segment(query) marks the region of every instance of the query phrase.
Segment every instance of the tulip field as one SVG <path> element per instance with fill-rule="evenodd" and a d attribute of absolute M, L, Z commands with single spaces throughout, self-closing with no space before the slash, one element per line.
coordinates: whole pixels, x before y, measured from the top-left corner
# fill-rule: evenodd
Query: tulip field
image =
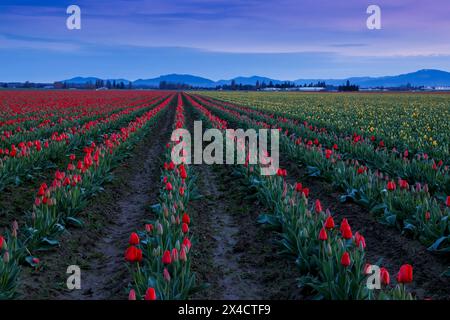
<path fill-rule="evenodd" d="M 97 91 L 81 90 L 25 91 L 3 90 L 0 97 L 0 299 L 78 299 L 181 300 L 197 299 L 382 300 L 449 300 L 450 294 L 450 94 L 273 93 L 257 92 L 119 90 Z M 190 163 L 182 154 L 183 163 L 175 164 L 171 156 L 175 147 L 185 144 L 184 137 L 170 139 L 173 130 L 184 128 L 192 133 L 195 120 L 202 120 L 203 129 L 277 129 L 280 134 L 280 167 L 274 176 L 261 175 L 260 164 L 211 165 Z M 69 284 L 68 265 L 80 269 L 80 285 L 74 289 Z"/>

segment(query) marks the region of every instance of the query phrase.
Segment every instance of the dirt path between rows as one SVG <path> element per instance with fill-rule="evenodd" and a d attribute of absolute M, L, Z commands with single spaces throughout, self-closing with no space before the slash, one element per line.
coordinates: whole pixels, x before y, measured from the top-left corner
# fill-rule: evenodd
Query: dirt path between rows
<path fill-rule="evenodd" d="M 80 300 L 127 299 L 126 289 L 130 280 L 130 276 L 124 258 L 124 252 L 127 246 L 130 233 L 143 227 L 143 222 L 150 214 L 146 207 L 157 202 L 159 191 L 160 169 L 160 156 L 170 136 L 174 115 L 174 108 L 170 106 L 154 126 L 150 133 L 135 148 L 132 152 L 132 157 L 126 160 L 124 164 L 113 172 L 115 178 L 112 184 L 105 187 L 105 191 L 91 201 L 91 206 L 80 216 L 88 222 L 86 227 L 82 229 L 69 230 L 70 234 L 63 238 L 61 248 L 47 257 L 43 257 L 42 261 L 44 266 L 38 273 L 28 269 L 24 274 L 20 290 L 24 298 L 39 299 L 73 299 Z M 81 289 L 69 291 L 66 286 L 66 273 L 67 265 L 80 265 L 81 271 Z"/>
<path fill-rule="evenodd" d="M 257 217 L 263 210 L 254 197 L 248 194 L 248 188 L 243 186 L 239 178 L 233 177 L 231 167 L 224 165 L 197 165 L 193 167 L 198 178 L 197 186 L 202 198 L 191 202 L 188 208 L 193 220 L 191 229 L 193 233 L 195 241 L 193 261 L 192 267 L 201 283 L 208 283 L 210 287 L 194 295 L 192 299 L 246 299 L 250 300 L 267 299 L 294 299 L 298 297 L 300 291 L 297 287 L 296 279 L 297 275 L 295 261 L 280 257 L 275 242 L 276 234 L 261 227 L 257 222 Z M 188 128 L 192 126 L 194 116 L 190 107 L 186 108 L 187 114 L 186 121 Z"/>
<path fill-rule="evenodd" d="M 310 200 L 320 199 L 324 208 L 329 208 L 339 223 L 343 218 L 347 218 L 354 232 L 358 231 L 365 237 L 367 245 L 366 256 L 369 263 L 378 264 L 387 268 L 391 274 L 391 278 L 394 283 L 396 275 L 401 265 L 408 263 L 414 267 L 414 282 L 408 285 L 409 290 L 413 292 L 419 299 L 429 298 L 436 300 L 450 298 L 450 278 L 442 275 L 450 264 L 449 259 L 427 251 L 425 246 L 419 242 L 402 235 L 400 230 L 382 224 L 366 209 L 354 203 L 340 203 L 339 197 L 342 193 L 338 192 L 328 183 L 316 178 L 306 176 L 304 169 L 298 166 L 293 162 L 282 158 L 280 165 L 288 170 L 288 182 L 293 183 L 299 181 L 310 188 Z"/>

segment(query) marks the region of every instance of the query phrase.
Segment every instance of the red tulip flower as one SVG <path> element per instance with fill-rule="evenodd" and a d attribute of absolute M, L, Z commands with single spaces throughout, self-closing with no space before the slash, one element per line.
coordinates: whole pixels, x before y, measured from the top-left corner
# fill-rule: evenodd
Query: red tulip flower
<path fill-rule="evenodd" d="M 163 264 L 170 265 L 172 261 L 171 256 L 171 252 L 168 250 L 166 250 L 163 255 L 162 260 Z"/>
<path fill-rule="evenodd" d="M 301 192 L 303 188 L 302 184 L 298 182 L 297 184 L 296 182 L 295 188 L 296 192 L 300 192 L 299 193 Z"/>
<path fill-rule="evenodd" d="M 315 212 L 318 213 L 322 212 L 323 210 L 320 200 L 317 199 L 315 202 Z"/>
<path fill-rule="evenodd" d="M 366 244 L 365 239 L 359 232 L 356 232 L 355 235 L 355 243 L 358 248 L 362 247 L 362 249 L 364 249 L 366 248 Z"/>
<path fill-rule="evenodd" d="M 131 245 L 138 245 L 139 243 L 139 235 L 138 237 L 137 233 L 133 232 L 133 234 L 132 232 L 130 236 L 129 243 Z"/>
<path fill-rule="evenodd" d="M 179 258 L 179 254 L 177 248 L 173 248 L 171 253 L 171 257 L 173 262 L 177 262 Z"/>
<path fill-rule="evenodd" d="M 183 243 L 187 248 L 189 250 L 191 247 L 191 243 L 189 239 L 190 238 L 185 237 L 187 238 L 184 238 Z"/>
<path fill-rule="evenodd" d="M 387 190 L 392 191 L 396 190 L 396 186 L 395 182 L 391 181 L 390 180 L 387 184 Z"/>
<path fill-rule="evenodd" d="M 148 288 L 146 291 L 146 293 L 144 299 L 147 300 L 156 300 L 156 293 L 154 288 Z"/>
<path fill-rule="evenodd" d="M 131 246 L 126 250 L 125 255 L 125 259 L 130 262 L 138 262 L 142 261 L 142 251 L 138 248 L 134 246 Z"/>
<path fill-rule="evenodd" d="M 405 265 L 402 265 L 397 276 L 397 282 L 405 284 L 405 283 L 409 283 L 413 281 L 413 268 L 412 266 L 408 264 L 403 264 Z"/>
<path fill-rule="evenodd" d="M 326 241 L 328 238 L 325 228 L 322 228 L 320 231 L 319 236 L 319 240 Z"/>
<path fill-rule="evenodd" d="M 151 233 L 153 230 L 153 225 L 151 224 L 146 224 L 145 227 L 146 232 Z"/>
<path fill-rule="evenodd" d="M 449 207 L 450 207 L 450 196 L 447 196 L 446 201 L 446 206 Z"/>
<path fill-rule="evenodd" d="M 309 188 L 303 188 L 302 193 L 303 194 L 304 194 L 307 199 L 308 197 L 310 192 Z"/>
<path fill-rule="evenodd" d="M 369 270 L 371 269 L 372 265 L 368 263 L 366 263 L 364 267 L 363 272 L 365 275 L 369 275 L 370 274 Z"/>
<path fill-rule="evenodd" d="M 380 270 L 380 280 L 383 285 L 389 285 L 390 283 L 390 276 L 388 270 L 386 268 L 382 267 Z"/>
<path fill-rule="evenodd" d="M 187 223 L 183 223 L 182 226 L 182 231 L 184 234 L 188 233 L 189 229 L 188 225 Z"/>
<path fill-rule="evenodd" d="M 190 218 L 188 214 L 186 213 L 184 213 L 182 217 L 182 222 L 188 224 L 190 224 Z"/>
<path fill-rule="evenodd" d="M 128 300 L 136 300 L 136 294 L 134 289 L 131 289 L 129 293 Z"/>
<path fill-rule="evenodd" d="M 335 223 L 333 218 L 331 217 L 333 216 L 328 216 L 325 222 L 325 228 L 328 229 L 333 229 L 335 227 Z"/>
<path fill-rule="evenodd" d="M 350 225 L 348 223 L 347 219 L 344 218 L 341 224 L 340 229 L 342 236 L 345 239 L 351 239 L 352 237 L 352 233 Z"/>
<path fill-rule="evenodd" d="M 167 192 L 168 191 L 172 191 L 173 189 L 172 184 L 169 182 L 167 182 L 166 187 Z"/>
<path fill-rule="evenodd" d="M 341 265 L 345 266 L 343 267 L 348 267 L 351 263 L 351 261 L 350 256 L 348 252 L 344 252 L 344 253 L 341 258 Z"/>
<path fill-rule="evenodd" d="M 186 248 L 185 244 L 184 246 L 183 244 L 181 247 L 179 258 L 180 260 L 185 262 L 186 260 L 187 262 Z"/>

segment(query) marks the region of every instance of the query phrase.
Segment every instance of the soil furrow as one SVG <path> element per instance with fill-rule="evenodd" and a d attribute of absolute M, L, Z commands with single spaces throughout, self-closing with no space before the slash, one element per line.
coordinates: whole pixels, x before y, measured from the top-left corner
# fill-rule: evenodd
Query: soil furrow
<path fill-rule="evenodd" d="M 297 275 L 295 261 L 278 256 L 278 249 L 274 241 L 276 234 L 261 227 L 257 222 L 257 217 L 263 210 L 254 197 L 250 197 L 247 188 L 241 184 L 240 180 L 232 175 L 232 167 L 224 165 L 211 166 L 204 164 L 193 166 L 198 178 L 197 185 L 202 198 L 191 202 L 189 209 L 193 219 L 192 230 L 196 240 L 194 249 L 193 268 L 201 282 L 209 284 L 209 288 L 195 295 L 193 299 L 293 299 L 298 298 L 300 291 L 297 287 L 296 279 Z M 193 123 L 192 108 L 187 108 L 188 113 L 186 120 L 188 126 Z"/>

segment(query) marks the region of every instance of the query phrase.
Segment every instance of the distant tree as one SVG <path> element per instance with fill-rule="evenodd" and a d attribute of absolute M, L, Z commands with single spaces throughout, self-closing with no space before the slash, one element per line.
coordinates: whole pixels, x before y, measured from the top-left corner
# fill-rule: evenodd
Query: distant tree
<path fill-rule="evenodd" d="M 349 80 L 347 80 L 345 85 L 338 86 L 338 91 L 349 92 L 355 91 L 359 91 L 359 86 L 356 85 L 352 85 Z"/>
<path fill-rule="evenodd" d="M 234 79 L 231 81 L 231 90 L 236 90 L 236 83 Z"/>

